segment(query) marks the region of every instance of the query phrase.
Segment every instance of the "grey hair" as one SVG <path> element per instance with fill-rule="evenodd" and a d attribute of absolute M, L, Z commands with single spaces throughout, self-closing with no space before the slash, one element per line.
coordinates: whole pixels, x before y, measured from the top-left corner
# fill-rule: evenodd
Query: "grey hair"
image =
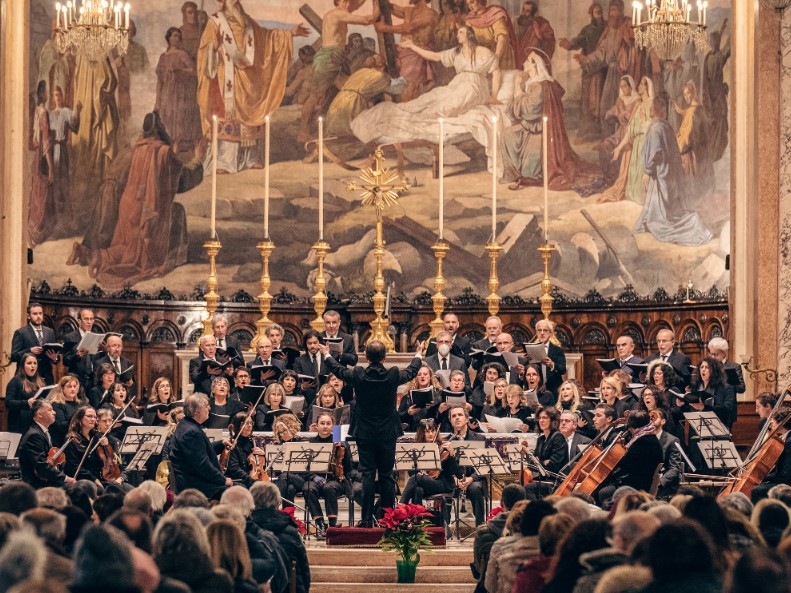
<path fill-rule="evenodd" d="M 278 324 L 274 323 L 273 323 L 266 327 L 265 334 L 265 335 L 269 337 L 270 331 L 275 330 L 279 331 L 283 336 L 285 335 L 285 331 L 284 331 L 283 327 Z"/>
<path fill-rule="evenodd" d="M 200 393 L 193 393 L 186 398 L 184 404 L 184 412 L 186 417 L 190 418 L 194 418 L 195 414 L 203 407 L 209 405 L 209 399 L 207 395 Z"/>
<path fill-rule="evenodd" d="M 6 591 L 16 584 L 29 578 L 39 580 L 43 578 L 47 557 L 47 552 L 43 542 L 31 531 L 21 530 L 9 534 L 7 542 L 0 552 L 0 590 Z"/>
<path fill-rule="evenodd" d="M 554 506 L 558 513 L 561 514 L 568 515 L 576 523 L 589 519 L 591 515 L 591 505 L 580 498 L 570 496 L 561 499 L 556 502 Z"/>
<path fill-rule="evenodd" d="M 211 384 L 211 388 L 212 392 L 214 391 L 215 387 L 223 383 L 230 388 L 229 383 L 226 377 L 219 376 L 215 376 L 212 380 Z"/>
<path fill-rule="evenodd" d="M 39 507 L 47 507 L 55 509 L 61 509 L 70 506 L 70 501 L 63 488 L 51 487 L 40 488 L 36 493 L 36 497 Z"/>
<path fill-rule="evenodd" d="M 214 328 L 217 322 L 222 321 L 226 323 L 227 326 L 228 321 L 225 315 L 221 314 L 215 314 L 212 318 L 212 328 Z"/>
<path fill-rule="evenodd" d="M 137 489 L 148 493 L 151 499 L 152 505 L 152 511 L 157 512 L 162 511 L 167 499 L 167 493 L 164 487 L 155 481 L 153 480 L 146 480 L 139 485 Z"/>
<path fill-rule="evenodd" d="M 257 482 L 251 487 L 250 492 L 254 501 L 256 509 L 277 509 L 280 505 L 282 500 L 281 495 L 276 485 L 271 482 Z"/>
<path fill-rule="evenodd" d="M 28 510 L 20 516 L 22 526 L 29 528 L 44 541 L 51 544 L 59 544 L 63 542 L 66 534 L 66 517 L 55 510 L 42 508 Z"/>
<path fill-rule="evenodd" d="M 729 347 L 728 341 L 721 337 L 715 337 L 708 342 L 707 347 L 709 351 L 717 351 L 725 353 L 728 351 Z"/>
<path fill-rule="evenodd" d="M 253 497 L 249 490 L 242 486 L 236 485 L 224 491 L 219 502 L 223 505 L 229 505 L 242 513 L 243 517 L 249 517 L 256 505 Z"/>
<path fill-rule="evenodd" d="M 211 513 L 218 519 L 226 519 L 237 525 L 243 534 L 245 532 L 246 522 L 245 517 L 240 510 L 228 503 L 221 503 L 211 509 Z"/>

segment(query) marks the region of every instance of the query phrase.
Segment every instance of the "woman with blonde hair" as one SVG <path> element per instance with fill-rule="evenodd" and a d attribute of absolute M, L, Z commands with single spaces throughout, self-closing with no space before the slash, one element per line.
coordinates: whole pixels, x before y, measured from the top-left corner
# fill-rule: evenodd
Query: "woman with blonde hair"
<path fill-rule="evenodd" d="M 604 402 L 613 407 L 614 407 L 617 400 L 623 389 L 623 385 L 616 377 L 603 377 L 600 383 L 600 396 Z"/>
<path fill-rule="evenodd" d="M 505 378 L 499 378 L 494 382 L 494 386 L 491 393 L 486 398 L 481 414 L 481 418 L 485 420 L 485 415 L 498 416 L 507 405 L 505 399 L 506 390 L 509 384 Z"/>
<path fill-rule="evenodd" d="M 261 431 L 271 431 L 276 418 L 285 413 L 290 413 L 290 410 L 284 405 L 285 395 L 285 391 L 282 385 L 278 383 L 271 383 L 267 388 L 263 398 L 263 403 L 259 404 L 255 413 L 255 429 Z"/>
<path fill-rule="evenodd" d="M 556 407 L 559 412 L 570 411 L 576 413 L 581 405 L 581 398 L 578 383 L 573 380 L 565 380 L 560 386 L 558 392 L 558 400 Z"/>
<path fill-rule="evenodd" d="M 209 524 L 206 530 L 212 563 L 215 569 L 223 569 L 229 573 L 234 582 L 233 593 L 255 593 L 259 591 L 258 585 L 252 578 L 252 564 L 248 546 L 244 534 L 233 521 L 225 519 L 219 519 Z"/>
<path fill-rule="evenodd" d="M 175 399 L 175 393 L 172 387 L 171 381 L 166 377 L 159 377 L 154 382 L 143 416 L 143 423 L 147 426 L 166 426 L 168 422 L 168 414 L 170 410 L 170 405 Z"/>

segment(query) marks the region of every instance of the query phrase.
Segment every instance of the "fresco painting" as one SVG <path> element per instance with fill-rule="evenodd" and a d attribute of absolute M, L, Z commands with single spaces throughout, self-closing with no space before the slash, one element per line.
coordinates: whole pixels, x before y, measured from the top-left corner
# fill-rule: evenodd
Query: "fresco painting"
<path fill-rule="evenodd" d="M 730 174 L 728 87 L 730 79 L 730 4 L 719 0 L 709 2 L 709 50 L 698 54 L 691 44 L 676 62 L 663 62 L 652 52 L 635 48 L 632 28 L 622 2 L 521 1 L 331 0 L 235 0 L 171 3 L 137 0 L 129 52 L 93 62 L 60 53 L 45 35 L 49 6 L 34 1 L 32 37 L 29 234 L 34 253 L 31 280 L 116 290 L 128 285 L 141 292 L 190 295 L 208 272 L 203 242 L 209 238 L 212 158 L 209 139 L 214 116 L 218 121 L 217 234 L 223 246 L 218 257 L 220 292 L 257 294 L 262 262 L 255 245 L 263 236 L 266 120 L 271 134 L 269 230 L 276 247 L 271 260 L 272 288 L 307 298 L 313 291 L 316 262 L 310 247 L 318 238 L 318 117 L 324 118 L 324 236 L 333 249 L 325 262 L 333 295 L 371 291 L 375 213 L 344 185 L 357 179 L 378 145 L 384 149 L 387 168 L 396 169 L 412 186 L 385 213 L 385 279 L 410 299 L 433 288 L 434 258 L 430 248 L 439 229 L 438 118 L 443 118 L 444 236 L 450 243 L 446 293 L 456 296 L 466 289 L 485 295 L 489 269 L 484 246 L 492 234 L 492 187 L 496 186 L 495 233 L 504 250 L 499 263 L 501 294 L 532 298 L 540 294 L 541 264 L 537 249 L 546 234 L 557 247 L 551 266 L 552 281 L 564 292 L 580 298 L 593 289 L 606 297 L 619 294 L 630 284 L 637 294 L 673 293 L 691 281 L 697 291 L 727 290 L 726 256 L 729 252 Z M 544 229 L 543 118 L 547 118 L 548 225 Z"/>

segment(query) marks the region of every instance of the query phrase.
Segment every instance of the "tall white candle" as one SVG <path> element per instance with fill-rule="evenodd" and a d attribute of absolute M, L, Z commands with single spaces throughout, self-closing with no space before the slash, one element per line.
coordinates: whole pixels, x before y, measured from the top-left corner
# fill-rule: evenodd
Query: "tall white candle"
<path fill-rule="evenodd" d="M 318 147 L 319 169 L 319 240 L 323 242 L 324 218 L 323 200 L 324 192 L 324 179 L 323 142 L 323 118 L 319 116 L 318 123 Z"/>
<path fill-rule="evenodd" d="M 214 239 L 216 235 L 216 204 L 217 182 L 217 176 L 218 130 L 218 124 L 217 115 L 212 115 L 212 173 L 211 196 L 211 212 L 210 216 L 211 232 L 210 239 Z"/>
<path fill-rule="evenodd" d="M 59 29 L 61 25 L 60 21 L 61 17 L 61 7 L 60 3 L 56 3 L 56 28 L 58 28 Z"/>
<path fill-rule="evenodd" d="M 264 186 L 264 238 L 269 240 L 269 211 L 270 189 L 270 118 L 267 114 L 265 118 L 265 147 Z"/>
<path fill-rule="evenodd" d="M 497 116 L 492 117 L 493 132 L 492 155 L 492 236 L 491 240 L 494 244 L 496 236 L 496 222 L 497 200 L 496 196 L 497 184 L 497 146 L 498 142 L 497 125 Z"/>
<path fill-rule="evenodd" d="M 438 165 L 439 169 L 439 240 L 443 240 L 444 232 L 444 122 L 443 118 L 439 118 L 439 161 Z"/>
<path fill-rule="evenodd" d="M 124 8 L 125 14 L 125 28 L 128 29 L 130 28 L 130 5 L 131 4 L 127 3 Z"/>
<path fill-rule="evenodd" d="M 542 161 L 544 196 L 544 234 L 545 242 L 548 242 L 548 209 L 549 205 L 548 194 L 548 134 L 547 125 L 548 119 L 545 115 L 543 118 L 542 137 Z"/>

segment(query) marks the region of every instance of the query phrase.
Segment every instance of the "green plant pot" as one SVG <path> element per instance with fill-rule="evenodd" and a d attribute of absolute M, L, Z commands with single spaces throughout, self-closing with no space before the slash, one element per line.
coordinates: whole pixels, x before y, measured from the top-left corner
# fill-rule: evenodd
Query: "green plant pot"
<path fill-rule="evenodd" d="M 396 561 L 397 575 L 397 583 L 414 583 L 416 574 L 417 563 L 416 561 L 398 560 Z"/>

